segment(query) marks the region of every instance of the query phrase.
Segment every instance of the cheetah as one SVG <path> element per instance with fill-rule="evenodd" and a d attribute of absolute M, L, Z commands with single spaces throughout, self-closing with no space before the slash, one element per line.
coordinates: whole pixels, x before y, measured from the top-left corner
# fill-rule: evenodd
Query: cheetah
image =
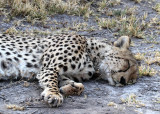
<path fill-rule="evenodd" d="M 98 77 L 108 81 L 110 85 L 120 86 L 125 85 L 131 83 L 135 83 L 137 79 L 138 71 L 137 63 L 130 50 L 129 51 L 130 42 L 130 38 L 127 36 L 122 36 L 116 41 L 112 43 L 109 42 L 105 39 L 87 38 L 83 36 L 78 35 L 74 35 L 64 33 L 60 34 L 51 35 L 46 37 L 40 37 L 20 36 L 5 34 L 0 34 L 0 80 L 15 79 L 20 77 L 29 79 L 34 78 L 38 79 L 40 85 L 43 89 L 41 96 L 43 100 L 53 107 L 59 107 L 63 102 L 63 97 L 70 95 L 79 95 L 84 91 L 84 86 L 81 82 L 92 78 L 94 73 L 98 71 L 101 75 Z"/>

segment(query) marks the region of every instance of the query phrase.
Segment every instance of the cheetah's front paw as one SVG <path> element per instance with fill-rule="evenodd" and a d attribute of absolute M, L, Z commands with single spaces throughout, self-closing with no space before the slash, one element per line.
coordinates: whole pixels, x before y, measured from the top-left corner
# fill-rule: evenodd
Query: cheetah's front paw
<path fill-rule="evenodd" d="M 79 95 L 83 92 L 84 88 L 84 85 L 82 83 L 78 83 L 74 82 L 74 83 L 63 86 L 60 88 L 60 92 L 66 96 L 73 95 Z"/>
<path fill-rule="evenodd" d="M 63 102 L 63 96 L 59 93 L 55 92 L 51 92 L 49 89 L 45 89 L 41 94 L 41 96 L 44 100 L 44 101 L 48 102 L 51 107 L 56 107 L 60 106 Z"/>

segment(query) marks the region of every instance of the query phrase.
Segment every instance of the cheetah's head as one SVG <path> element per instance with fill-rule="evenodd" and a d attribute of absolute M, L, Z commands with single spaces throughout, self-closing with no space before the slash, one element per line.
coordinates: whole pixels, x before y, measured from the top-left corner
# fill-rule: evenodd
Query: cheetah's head
<path fill-rule="evenodd" d="M 108 80 L 111 85 L 121 86 L 132 83 L 135 83 L 137 79 L 138 72 L 138 68 L 137 63 L 130 50 L 129 51 L 130 42 L 131 42 L 129 37 L 127 36 L 123 36 L 118 39 L 118 40 L 114 42 L 110 52 L 109 50 L 106 54 L 106 50 L 104 53 L 104 59 L 101 61 L 99 69 L 102 75 L 102 79 Z"/>

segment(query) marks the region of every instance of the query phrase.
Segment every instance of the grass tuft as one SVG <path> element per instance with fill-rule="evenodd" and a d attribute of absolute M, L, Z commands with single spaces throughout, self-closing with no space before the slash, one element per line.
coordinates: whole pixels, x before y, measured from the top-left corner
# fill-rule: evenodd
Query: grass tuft
<path fill-rule="evenodd" d="M 136 59 L 136 60 L 140 61 L 145 59 L 144 55 L 146 54 L 143 53 L 138 53 L 134 55 Z"/>
<path fill-rule="evenodd" d="M 143 38 L 145 37 L 144 33 L 144 29 L 147 27 L 147 23 L 146 23 L 143 21 L 139 19 L 136 19 L 138 18 L 134 15 L 130 15 L 132 16 L 127 17 L 129 18 L 125 17 L 121 18 L 120 22 L 122 23 L 120 24 L 119 28 L 120 32 L 119 30 L 120 35 L 126 35 L 139 38 Z"/>
<path fill-rule="evenodd" d="M 7 34 L 17 34 L 18 32 L 16 28 L 14 27 L 16 26 L 14 26 L 9 28 L 4 32 Z"/>
<path fill-rule="evenodd" d="M 98 19 L 98 25 L 102 28 L 106 29 L 110 29 L 114 27 L 116 27 L 117 23 L 117 22 L 114 18 L 108 19 L 109 18 L 105 19 L 107 18 L 101 18 L 103 19 Z"/>
<path fill-rule="evenodd" d="M 153 8 L 154 10 L 160 13 L 160 3 L 157 3 Z"/>
<path fill-rule="evenodd" d="M 72 0 L 68 1 L 58 0 L 5 0 L 7 1 L 2 0 L 1 2 L 0 0 L 0 8 L 5 8 L 6 4 L 10 9 L 11 11 L 9 13 L 10 18 L 17 16 L 25 17 L 28 22 L 32 22 L 32 20 L 44 20 L 46 19 L 48 15 L 60 14 L 64 14 L 65 13 L 70 15 L 74 15 L 83 16 L 86 18 L 87 18 L 91 15 L 92 11 L 91 9 L 90 11 L 90 3 L 85 4 L 81 4 L 79 0 Z"/>
<path fill-rule="evenodd" d="M 131 0 L 134 1 L 137 3 L 139 3 L 143 0 Z"/>
<path fill-rule="evenodd" d="M 145 107 L 145 103 L 144 105 L 140 100 L 139 102 L 136 98 L 136 95 L 132 93 L 133 94 L 130 94 L 127 98 L 123 99 L 125 98 L 121 98 L 122 103 L 124 103 L 128 105 L 129 106 L 136 106 L 137 108 L 144 107 Z"/>
<path fill-rule="evenodd" d="M 101 28 L 106 29 L 117 30 L 120 36 L 125 35 L 132 37 L 143 38 L 145 37 L 144 31 L 148 26 L 148 24 L 144 21 L 143 20 L 138 18 L 137 20 L 137 17 L 134 15 L 133 15 L 126 17 L 127 16 L 122 16 L 115 18 L 108 19 L 108 18 L 97 19 L 98 23 L 98 24 Z"/>
<path fill-rule="evenodd" d="M 7 109 L 11 109 L 15 111 L 19 110 L 17 111 L 23 111 L 25 108 L 24 107 L 13 104 L 8 104 L 10 105 L 6 105 Z"/>
<path fill-rule="evenodd" d="M 150 58 L 144 61 L 149 65 L 154 64 L 156 64 L 160 65 L 160 52 L 156 52 L 154 56 L 155 57 Z"/>
<path fill-rule="evenodd" d="M 46 18 L 46 15 L 47 13 L 45 9 L 45 2 L 42 0 L 30 0 L 32 1 L 24 0 L 13 0 L 13 2 L 11 2 L 11 13 L 10 11 L 11 16 L 21 16 L 23 17 L 28 16 L 26 17 L 31 19 L 29 20 L 35 19 L 42 20 Z"/>
<path fill-rule="evenodd" d="M 151 68 L 148 66 L 147 67 L 142 65 L 140 66 L 139 67 L 139 76 L 152 76 L 156 74 L 157 73 L 155 69 Z"/>

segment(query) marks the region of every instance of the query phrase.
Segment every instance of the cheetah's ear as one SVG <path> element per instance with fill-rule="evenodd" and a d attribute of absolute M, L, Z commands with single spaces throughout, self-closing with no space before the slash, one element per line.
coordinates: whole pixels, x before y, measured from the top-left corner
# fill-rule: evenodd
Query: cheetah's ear
<path fill-rule="evenodd" d="M 123 48 L 128 49 L 130 45 L 131 41 L 131 39 L 127 36 L 120 36 L 122 37 L 118 38 L 118 40 L 114 42 L 114 46 L 121 48 Z"/>

